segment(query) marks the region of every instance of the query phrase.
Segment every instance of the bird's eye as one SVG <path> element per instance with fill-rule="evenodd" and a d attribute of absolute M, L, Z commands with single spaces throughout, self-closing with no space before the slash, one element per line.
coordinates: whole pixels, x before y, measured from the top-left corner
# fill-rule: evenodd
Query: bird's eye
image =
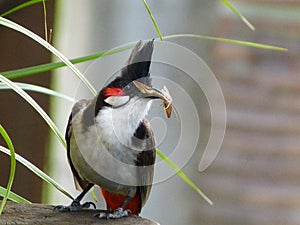
<path fill-rule="evenodd" d="M 108 104 L 115 108 L 120 107 L 126 104 L 130 99 L 130 97 L 126 95 L 124 96 L 113 96 L 107 97 L 104 101 Z"/>

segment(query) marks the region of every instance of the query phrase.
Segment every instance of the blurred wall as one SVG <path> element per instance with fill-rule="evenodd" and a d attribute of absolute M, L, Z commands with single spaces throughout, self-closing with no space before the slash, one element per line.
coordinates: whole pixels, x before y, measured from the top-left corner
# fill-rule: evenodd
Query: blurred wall
<path fill-rule="evenodd" d="M 46 124 L 32 107 L 19 96 L 12 91 L 8 90 L 1 90 L 0 95 L 0 123 L 7 131 L 13 142 L 16 152 L 30 161 L 40 168 L 44 167 L 45 148 L 47 148 L 49 130 Z M 51 58 L 51 54 L 37 43 L 22 34 L 0 25 L 0 72 L 9 70 L 18 69 L 29 66 L 50 62 Z M 17 164 L 16 174 L 12 190 L 18 194 L 34 202 L 41 202 L 42 186 L 42 180 L 18 163 Z M 44 22 L 43 7 L 41 3 L 33 6 L 23 9 L 5 17 L 29 29 L 44 38 Z M 10 165 L 10 160 L 8 156 L 0 153 L 0 185 L 6 187 L 8 180 Z M 45 87 L 50 86 L 50 73 L 45 73 L 15 80 L 16 81 L 30 83 L 40 85 Z M 33 93 L 29 93 L 41 106 L 47 113 L 49 109 L 49 97 L 41 94 Z M 23 2 L 25 1 L 0 1 L 0 14 Z M 47 15 L 48 27 L 51 28 L 53 23 L 53 15 L 54 1 L 47 1 Z M 6 146 L 1 139 L 1 145 Z"/>
<path fill-rule="evenodd" d="M 201 224 L 220 224 L 224 225 L 239 224 L 248 225 L 259 224 L 300 224 L 300 171 L 299 158 L 300 112 L 299 95 L 300 86 L 299 79 L 300 69 L 299 65 L 300 53 L 299 19 L 300 1 L 256 1 L 237 1 L 233 2 L 256 27 L 255 32 L 249 29 L 229 11 L 221 7 L 218 14 L 220 16 L 216 28 L 216 35 L 219 36 L 281 46 L 288 48 L 288 52 L 281 52 L 251 48 L 221 43 L 216 43 L 213 51 L 213 67 L 223 90 L 224 96 L 226 101 L 228 117 L 226 134 L 220 154 L 210 168 L 206 171 L 203 180 L 204 188 L 213 198 L 215 203 L 214 207 L 203 207 L 199 212 L 198 218 Z"/>

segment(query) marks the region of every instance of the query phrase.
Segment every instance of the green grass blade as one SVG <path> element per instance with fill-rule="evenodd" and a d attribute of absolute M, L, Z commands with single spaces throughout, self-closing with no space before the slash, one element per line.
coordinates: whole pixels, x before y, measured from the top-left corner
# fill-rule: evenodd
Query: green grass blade
<path fill-rule="evenodd" d="M 215 41 L 223 42 L 241 45 L 251 47 L 265 49 L 269 50 L 282 51 L 288 51 L 288 49 L 281 47 L 263 44 L 245 41 L 230 39 L 223 38 L 217 37 L 207 36 L 195 34 L 176 34 L 174 35 L 165 36 L 164 38 L 165 40 L 170 39 L 186 37 L 193 38 L 205 39 Z"/>
<path fill-rule="evenodd" d="M 241 19 L 251 30 L 255 30 L 255 27 L 240 13 L 231 3 L 226 0 L 219 0 L 225 5 Z"/>
<path fill-rule="evenodd" d="M 16 164 L 15 152 L 14 147 L 11 140 L 9 136 L 0 123 L 0 133 L 7 145 L 9 149 L 8 152 L 9 152 L 11 157 L 10 156 L 11 161 L 10 170 L 9 180 L 7 186 L 6 191 L 1 204 L 0 209 L 0 216 L 2 213 L 6 203 L 9 196 L 10 191 L 12 186 L 15 174 Z"/>
<path fill-rule="evenodd" d="M 11 191 L 10 190 L 8 197 L 9 200 L 19 203 L 26 203 L 30 204 L 31 202 L 24 198 L 16 194 Z M 4 197 L 7 191 L 7 189 L 0 186 L 0 196 L 3 197 Z"/>
<path fill-rule="evenodd" d="M 43 3 L 43 7 L 44 21 L 44 25 L 45 39 L 47 42 L 51 42 L 49 40 L 48 33 L 47 18 L 47 10 L 45 0 L 43 0 L 42 3 Z"/>
<path fill-rule="evenodd" d="M 1 72 L 2 75 L 9 79 L 13 79 L 27 76 L 31 75 L 45 72 L 60 68 L 66 66 L 66 64 L 62 62 L 57 62 L 53 63 L 49 63 L 25 68 L 14 70 L 3 72 Z M 73 59 L 69 61 L 74 64 L 85 62 L 96 59 L 111 55 L 128 50 L 134 47 L 136 45 L 131 43 L 120 47 L 94 54 L 93 54 L 86 56 Z"/>
<path fill-rule="evenodd" d="M 43 2 L 43 0 L 31 0 L 26 2 L 25 2 L 5 12 L 0 15 L 1 16 L 3 17 L 15 12 L 29 6 L 39 3 Z"/>
<path fill-rule="evenodd" d="M 15 154 L 16 158 L 16 160 L 27 168 L 41 178 L 48 183 L 52 185 L 58 190 L 62 193 L 69 197 L 69 198 L 74 199 L 71 194 L 70 194 L 61 186 L 54 180 L 42 171 L 37 167 L 27 160 L 21 156 L 17 154 Z M 10 151 L 2 146 L 0 146 L 0 151 L 8 155 L 10 155 Z"/>
<path fill-rule="evenodd" d="M 15 70 L 1 72 L 1 74 L 7 78 L 12 79 L 23 77 L 35 74 L 41 73 L 60 68 L 65 66 L 66 64 L 62 62 L 58 62 L 54 63 L 49 63 Z M 175 35 L 165 36 L 165 39 L 170 39 L 186 37 L 193 38 L 197 38 L 230 43 L 235 44 L 243 45 L 251 47 L 267 49 L 281 51 L 287 51 L 287 49 L 280 47 L 261 44 L 258 43 L 248 42 L 237 40 L 228 39 L 194 34 L 177 34 Z M 74 64 L 81 63 L 111 55 L 133 48 L 134 44 L 130 43 L 120 47 L 94 54 L 86 56 L 73 59 L 69 60 Z"/>
<path fill-rule="evenodd" d="M 26 90 L 40 93 L 52 96 L 61 98 L 70 102 L 73 103 L 75 102 L 75 99 L 73 98 L 56 91 L 54 91 L 51 89 L 46 88 L 41 86 L 24 83 L 14 82 L 17 86 L 19 86 L 22 90 Z M 11 88 L 6 85 L 2 83 L 0 83 L 0 90 L 4 90 L 8 89 L 10 90 Z"/>
<path fill-rule="evenodd" d="M 146 1 L 147 0 L 142 0 L 145 7 L 152 21 L 158 35 L 161 41 L 163 40 L 163 37 L 156 21 Z"/>
<path fill-rule="evenodd" d="M 46 122 L 48 125 L 59 139 L 61 143 L 65 146 L 66 146 L 66 143 L 63 136 L 57 127 L 51 119 L 43 109 L 37 104 L 35 100 L 30 97 L 29 95 L 13 82 L 6 78 L 2 75 L 0 73 L 0 81 L 11 88 L 32 106 L 40 115 Z"/>
<path fill-rule="evenodd" d="M 189 179 L 172 161 L 163 153 L 157 149 L 156 150 L 156 151 L 159 157 L 163 159 L 175 172 L 176 170 L 177 175 L 182 178 L 183 181 L 185 182 L 192 188 L 207 202 L 211 205 L 213 205 L 213 202 L 198 188 L 196 184 Z"/>
<path fill-rule="evenodd" d="M 97 198 L 97 195 L 95 194 L 94 188 L 90 191 L 90 193 L 92 197 L 95 202 L 98 202 L 98 198 Z M 95 187 L 95 186 L 94 186 Z"/>
<path fill-rule="evenodd" d="M 0 24 L 7 27 L 15 30 L 31 38 L 35 41 L 40 44 L 55 55 L 67 65 L 77 76 L 86 86 L 95 96 L 97 93 L 95 89 L 77 68 L 62 54 L 55 48 L 50 44 L 42 38 L 29 30 L 9 20 L 2 17 L 0 17 Z"/>

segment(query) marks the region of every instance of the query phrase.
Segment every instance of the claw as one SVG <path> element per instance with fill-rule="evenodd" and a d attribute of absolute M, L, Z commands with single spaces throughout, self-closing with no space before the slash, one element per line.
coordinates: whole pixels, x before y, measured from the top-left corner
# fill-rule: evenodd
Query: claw
<path fill-rule="evenodd" d="M 122 208 L 119 208 L 114 211 L 112 212 L 102 212 L 94 215 L 94 216 L 99 218 L 102 219 L 116 219 L 124 217 L 126 217 L 132 214 L 131 210 L 128 209 L 126 210 Z"/>
<path fill-rule="evenodd" d="M 95 203 L 91 202 L 86 202 L 82 204 L 79 204 L 81 203 L 77 201 L 73 201 L 70 206 L 66 206 L 60 205 L 54 207 L 54 210 L 56 210 L 60 212 L 72 212 L 79 211 L 83 209 L 87 209 L 91 207 L 92 206 L 93 206 L 95 210 L 96 208 L 96 207 Z"/>
<path fill-rule="evenodd" d="M 83 207 L 81 208 L 87 209 L 91 207 L 92 206 L 95 210 L 96 208 L 96 207 L 95 203 L 91 202 L 86 202 L 80 206 Z"/>

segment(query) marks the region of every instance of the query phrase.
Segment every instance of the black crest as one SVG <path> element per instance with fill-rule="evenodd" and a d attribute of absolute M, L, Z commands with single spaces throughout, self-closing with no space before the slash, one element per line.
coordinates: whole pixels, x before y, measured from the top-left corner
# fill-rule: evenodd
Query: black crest
<path fill-rule="evenodd" d="M 125 87 L 133 81 L 138 79 L 149 86 L 151 86 L 151 82 L 149 70 L 151 63 L 151 59 L 153 51 L 153 44 L 154 40 L 148 42 L 142 46 L 142 42 L 140 40 L 137 44 L 134 49 L 133 49 L 129 58 L 126 66 L 122 69 L 121 74 L 106 87 L 118 87 L 123 88 Z"/>

